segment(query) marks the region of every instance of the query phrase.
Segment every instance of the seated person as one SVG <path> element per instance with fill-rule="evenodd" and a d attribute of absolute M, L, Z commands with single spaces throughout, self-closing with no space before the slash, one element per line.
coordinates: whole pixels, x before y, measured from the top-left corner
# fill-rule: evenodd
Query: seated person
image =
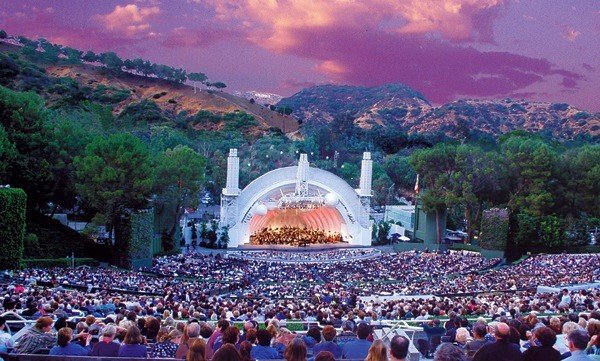
<path fill-rule="evenodd" d="M 83 347 L 77 343 L 71 342 L 73 337 L 73 330 L 67 327 L 63 327 L 58 331 L 57 340 L 57 345 L 50 350 L 49 355 L 58 355 L 81 356 L 85 356 L 89 355 L 91 351 L 91 347 L 89 346 L 92 336 L 88 334 L 86 335 L 85 340 L 86 348 Z"/>

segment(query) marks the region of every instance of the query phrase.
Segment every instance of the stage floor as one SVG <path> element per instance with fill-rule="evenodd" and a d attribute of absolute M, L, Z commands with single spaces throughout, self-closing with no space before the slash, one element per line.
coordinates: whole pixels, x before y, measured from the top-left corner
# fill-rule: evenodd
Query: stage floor
<path fill-rule="evenodd" d="M 372 248 L 369 246 L 360 246 L 352 245 L 345 243 L 318 244 L 311 244 L 304 247 L 300 247 L 284 245 L 257 245 L 245 244 L 241 245 L 236 248 L 227 248 L 230 250 L 238 250 L 242 251 L 249 250 L 247 251 L 256 250 L 270 250 L 285 251 L 302 252 L 321 251 L 326 250 L 345 249 L 349 249 Z"/>

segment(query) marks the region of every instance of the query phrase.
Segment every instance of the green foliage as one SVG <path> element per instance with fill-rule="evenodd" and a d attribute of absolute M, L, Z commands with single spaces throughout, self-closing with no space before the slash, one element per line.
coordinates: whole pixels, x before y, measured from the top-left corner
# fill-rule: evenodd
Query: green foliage
<path fill-rule="evenodd" d="M 20 72 L 20 68 L 18 64 L 12 59 L 4 54 L 0 54 L 0 84 L 5 86 L 9 84 Z"/>
<path fill-rule="evenodd" d="M 539 216 L 554 205 L 555 200 L 551 190 L 552 182 L 552 177 L 555 171 L 556 161 L 556 152 L 549 144 L 538 138 L 527 135 L 523 136 L 516 134 L 503 140 L 501 146 L 502 153 L 506 160 L 509 181 L 512 192 L 509 206 L 513 212 L 523 209 L 535 216 Z"/>
<path fill-rule="evenodd" d="M 10 141 L 4 128 L 0 123 L 0 184 L 4 184 L 8 182 L 9 178 L 8 169 L 10 164 L 17 155 L 16 147 Z"/>
<path fill-rule="evenodd" d="M 291 107 L 287 106 L 277 107 L 277 112 L 284 115 L 290 115 L 293 111 Z"/>
<path fill-rule="evenodd" d="M 72 259 L 65 257 L 66 258 L 44 259 L 24 259 L 21 263 L 22 267 L 27 268 L 50 268 L 55 267 L 68 268 L 72 266 Z M 99 265 L 99 262 L 92 258 L 75 258 L 74 261 L 75 267 L 84 266 L 90 266 L 95 267 Z"/>
<path fill-rule="evenodd" d="M 13 186 L 23 188 L 28 196 L 28 202 L 32 205 L 38 205 L 45 204 L 51 194 L 52 180 L 52 166 L 55 160 L 54 156 L 55 150 L 53 146 L 49 141 L 50 137 L 46 124 L 48 120 L 48 112 L 41 97 L 32 93 L 24 93 L 16 92 L 0 86 L 0 124 L 4 129 L 6 136 L 11 145 L 7 145 L 6 140 L 2 141 L 4 149 L 11 148 L 10 152 L 12 161 L 5 167 L 9 175 L 7 182 Z"/>
<path fill-rule="evenodd" d="M 102 53 L 98 55 L 98 60 L 108 68 L 112 70 L 116 70 L 120 71 L 122 66 L 123 66 L 123 62 L 121 58 L 119 58 L 117 54 L 113 52 L 105 52 L 107 53 Z"/>
<path fill-rule="evenodd" d="M 97 257 L 98 255 L 96 244 L 87 237 L 55 220 L 38 213 L 30 212 L 27 217 L 27 232 L 34 234 L 37 238 L 37 246 L 40 248 L 26 249 L 25 252 L 27 258 L 57 258 L 69 256 L 74 253 L 76 257 Z"/>
<path fill-rule="evenodd" d="M 14 269 L 19 268 L 23 253 L 23 240 L 25 232 L 25 225 L 27 197 L 25 193 L 22 189 L 14 188 L 2 188 L 0 191 L 0 240 L 2 240 L 2 245 L 0 248 L 0 264 L 2 269 Z"/>
<path fill-rule="evenodd" d="M 483 213 L 481 224 L 481 235 L 479 241 L 479 246 L 484 249 L 492 250 L 505 251 L 508 239 L 509 221 L 509 215 L 507 209 L 492 208 L 485 211 Z"/>
<path fill-rule="evenodd" d="M 207 77 L 204 73 L 199 72 L 197 73 L 194 72 L 187 74 L 187 78 L 191 81 L 201 82 L 201 83 L 205 82 L 208 78 Z"/>
<path fill-rule="evenodd" d="M 560 219 L 554 215 L 549 215 L 541 218 L 539 226 L 540 238 L 539 236 L 540 241 L 545 247 L 556 248 L 566 245 L 566 238 L 564 221 Z"/>
<path fill-rule="evenodd" d="M 416 181 L 416 173 L 413 167 L 410 163 L 410 158 L 405 156 L 393 155 L 386 158 L 384 164 L 384 169 L 391 179 L 397 188 L 412 190 Z"/>
<path fill-rule="evenodd" d="M 131 91 L 127 89 L 124 89 L 111 86 L 107 86 L 100 84 L 95 88 L 90 97 L 90 99 L 98 102 L 105 103 L 116 104 L 128 99 L 131 95 Z"/>
<path fill-rule="evenodd" d="M 8 36 L 5 30 L 1 29 L 0 30 L 0 39 L 6 39 Z"/>
<path fill-rule="evenodd" d="M 130 254 L 131 259 L 147 259 L 152 258 L 152 245 L 153 233 L 154 213 L 152 209 L 148 210 L 138 211 L 131 214 L 131 225 Z"/>
<path fill-rule="evenodd" d="M 23 256 L 26 258 L 36 257 L 42 254 L 38 238 L 34 233 L 27 233 L 24 238 L 23 242 L 24 246 L 24 252 Z"/>
<path fill-rule="evenodd" d="M 145 99 L 138 103 L 131 103 L 119 114 L 118 119 L 124 123 L 132 125 L 141 124 L 148 124 L 163 123 L 167 120 L 164 116 L 160 107 L 152 100 Z"/>
<path fill-rule="evenodd" d="M 123 214 L 124 209 L 138 209 L 146 207 L 152 184 L 152 172 L 149 152 L 146 145 L 131 135 L 122 133 L 112 135 L 107 137 L 101 136 L 96 137 L 86 148 L 83 156 L 75 157 L 74 161 L 78 181 L 77 190 L 86 204 L 95 211 L 106 215 L 113 220 Z"/>
<path fill-rule="evenodd" d="M 390 222 L 382 221 L 378 224 L 377 229 L 377 237 L 375 241 L 375 245 L 387 245 L 389 242 L 388 235 L 392 225 Z"/>
<path fill-rule="evenodd" d="M 561 188 L 562 192 L 559 194 L 564 201 L 560 203 L 562 209 L 562 213 L 571 214 L 574 216 L 578 216 L 580 212 L 590 215 L 600 215 L 600 161 L 600 145 L 586 145 L 568 150 L 560 155 L 558 165 L 558 175 L 563 187 Z"/>
<path fill-rule="evenodd" d="M 164 223 L 160 232 L 168 235 L 172 240 L 175 235 L 178 223 L 186 207 L 195 207 L 200 197 L 200 193 L 204 178 L 206 159 L 187 146 L 180 145 L 172 149 L 168 149 L 157 156 L 154 166 L 155 171 L 154 184 L 154 190 L 158 197 L 157 202 L 168 220 Z M 171 248 L 165 247 L 165 251 Z"/>
<path fill-rule="evenodd" d="M 92 51 L 88 50 L 82 57 L 82 61 L 83 60 L 87 62 L 93 62 L 98 61 L 98 56 Z"/>
<path fill-rule="evenodd" d="M 251 115 L 244 112 L 235 112 L 231 113 L 226 113 L 223 117 L 225 124 L 224 131 L 233 131 L 235 130 L 243 132 L 251 128 L 259 125 L 258 121 Z"/>
<path fill-rule="evenodd" d="M 229 227 L 225 226 L 226 227 L 222 227 L 219 235 L 219 239 L 218 241 L 221 248 L 227 248 L 230 240 L 229 235 Z"/>
<path fill-rule="evenodd" d="M 531 244 L 537 243 L 539 238 L 539 218 L 529 213 L 525 212 L 521 212 L 516 215 L 517 223 L 517 231 L 515 235 L 515 241 L 518 245 L 524 249 L 529 249 Z"/>

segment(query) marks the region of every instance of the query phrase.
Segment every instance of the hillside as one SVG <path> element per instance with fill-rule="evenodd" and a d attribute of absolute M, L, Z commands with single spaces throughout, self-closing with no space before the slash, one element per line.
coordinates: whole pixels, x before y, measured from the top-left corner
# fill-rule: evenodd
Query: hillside
<path fill-rule="evenodd" d="M 375 126 L 390 126 L 411 133 L 429 133 L 442 132 L 449 136 L 462 138 L 471 131 L 486 133 L 495 137 L 513 130 L 523 130 L 550 134 L 556 139 L 571 139 L 577 136 L 586 135 L 596 138 L 600 136 L 600 113 L 589 113 L 563 103 L 557 104 L 506 99 L 500 100 L 459 100 L 436 107 L 430 105 L 423 95 L 403 85 L 390 84 L 382 86 L 369 88 L 363 87 L 324 85 L 305 89 L 292 96 L 281 100 L 277 106 L 290 106 L 293 110 L 293 115 L 305 122 L 330 122 L 337 114 L 346 114 L 353 117 L 356 124 L 363 129 L 369 129 Z"/>
<path fill-rule="evenodd" d="M 25 61 L 35 64 L 35 71 L 30 71 L 31 66 L 26 65 L 27 71 L 22 71 L 7 85 L 16 90 L 34 90 L 45 98 L 50 107 L 64 101 L 65 92 L 75 87 L 82 92 L 82 96 L 99 103 L 109 104 L 116 117 L 126 108 L 146 100 L 156 103 L 165 119 L 172 121 L 179 115 L 194 116 L 201 111 L 210 113 L 218 117 L 233 113 L 248 113 L 258 122 L 244 131 L 258 136 L 272 127 L 284 129 L 287 133 L 299 130 L 296 119 L 279 113 L 257 103 L 221 91 L 198 89 L 196 94 L 192 85 L 179 84 L 160 79 L 123 72 L 110 71 L 105 68 L 84 63 L 73 64 L 63 60 L 53 64 L 29 58 Z M 210 122 L 199 122 L 193 125 L 194 129 L 213 130 L 222 130 L 224 126 L 223 122 L 212 119 Z M 12 54 L 13 58 L 20 51 L 19 47 L 5 43 L 0 43 L 0 53 L 5 55 Z M 30 85 L 22 86 L 26 82 L 30 82 L 33 77 L 41 85 L 33 89 Z M 17 58 L 23 68 L 23 55 Z M 72 79 L 76 84 L 67 80 Z"/>
<path fill-rule="evenodd" d="M 293 108 L 293 115 L 303 121 L 310 121 L 317 120 L 329 122 L 338 114 L 347 114 L 357 117 L 357 122 L 363 127 L 367 128 L 375 124 L 388 125 L 388 118 L 384 116 L 369 119 L 365 118 L 376 109 L 385 109 L 406 108 L 408 111 L 430 105 L 424 96 L 408 87 L 400 84 L 390 84 L 377 87 L 340 86 L 334 85 L 320 85 L 304 89 L 290 97 L 282 99 L 277 105 Z"/>

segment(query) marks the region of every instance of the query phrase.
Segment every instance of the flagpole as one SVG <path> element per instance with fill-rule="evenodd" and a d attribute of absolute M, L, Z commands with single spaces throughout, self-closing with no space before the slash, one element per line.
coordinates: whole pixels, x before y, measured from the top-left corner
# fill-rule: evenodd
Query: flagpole
<path fill-rule="evenodd" d="M 416 183 L 414 188 L 415 194 L 415 199 L 414 203 L 415 207 L 414 209 L 415 211 L 415 215 L 413 227 L 413 242 L 416 242 L 416 234 L 418 222 L 418 211 L 417 207 L 419 190 L 419 174 L 417 174 L 417 176 Z"/>

